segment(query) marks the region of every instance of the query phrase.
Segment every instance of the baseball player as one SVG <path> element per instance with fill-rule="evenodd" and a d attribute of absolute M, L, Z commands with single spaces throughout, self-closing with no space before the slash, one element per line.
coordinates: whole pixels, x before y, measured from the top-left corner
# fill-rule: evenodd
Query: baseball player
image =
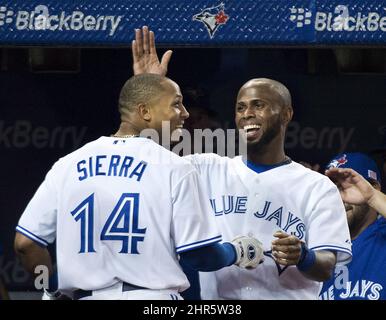
<path fill-rule="evenodd" d="M 384 195 L 379 191 L 381 186 L 381 175 L 375 162 L 365 154 L 356 152 L 339 154 L 330 161 L 326 175 L 330 176 L 337 184 L 345 205 L 352 243 L 353 258 L 349 265 L 335 268 L 334 277 L 324 283 L 319 297 L 324 300 L 386 300 L 386 277 L 384 271 L 386 264 L 386 221 L 384 217 L 379 216 L 377 210 L 382 210 L 386 203 L 386 199 L 381 200 Z"/>
<path fill-rule="evenodd" d="M 56 239 L 58 278 L 58 288 L 50 288 L 44 298 L 54 298 L 61 294 L 77 299 L 170 299 L 181 299 L 179 293 L 190 286 L 179 264 L 178 255 L 197 270 L 211 271 L 233 264 L 243 267 L 256 267 L 263 255 L 257 240 L 246 237 L 238 237 L 231 243 L 219 244 L 221 236 L 210 213 L 210 205 L 201 185 L 197 172 L 191 164 L 152 141 L 139 135 L 143 129 L 152 129 L 160 135 L 161 121 L 169 121 L 171 130 L 180 130 L 188 114 L 182 103 L 182 96 L 178 85 L 171 80 L 159 75 L 146 74 L 133 77 L 126 82 L 120 94 L 119 107 L 121 122 L 119 130 L 112 136 L 102 136 L 56 162 L 26 208 L 16 228 L 15 248 L 26 268 L 32 273 L 37 265 L 46 265 L 52 272 L 51 259 L 45 247 Z"/>
<path fill-rule="evenodd" d="M 277 81 L 266 79 L 252 79 L 242 86 L 237 96 L 235 118 L 237 129 L 245 131 L 248 152 L 245 158 L 240 156 L 232 159 L 211 154 L 198 154 L 186 157 L 198 170 L 203 180 L 212 205 L 212 210 L 224 238 L 228 240 L 239 234 L 256 235 L 262 242 L 266 259 L 254 272 L 248 273 L 232 267 L 212 273 L 200 274 L 202 294 L 203 299 L 318 299 L 321 282 L 331 277 L 335 265 L 348 263 L 351 258 L 351 245 L 344 207 L 337 188 L 327 177 L 312 171 L 293 161 L 284 152 L 285 131 L 292 118 L 293 112 L 290 93 L 286 87 Z M 136 30 L 133 46 L 134 74 L 145 72 L 151 68 L 153 73 L 158 68 L 160 74 L 167 69 L 165 62 L 171 57 L 162 59 L 163 65 L 159 64 L 154 48 L 146 51 L 144 41 L 147 47 L 154 45 L 154 34 L 145 27 L 141 30 Z"/>

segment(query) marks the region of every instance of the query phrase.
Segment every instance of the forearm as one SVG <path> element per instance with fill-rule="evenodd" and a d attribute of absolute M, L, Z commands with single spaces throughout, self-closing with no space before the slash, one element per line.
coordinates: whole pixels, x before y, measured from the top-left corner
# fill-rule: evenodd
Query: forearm
<path fill-rule="evenodd" d="M 315 259 L 313 263 L 310 267 L 305 270 L 298 266 L 299 271 L 301 271 L 304 276 L 311 280 L 323 282 L 331 278 L 336 262 L 336 254 L 330 251 L 326 251 L 320 250 L 322 251 L 314 251 L 315 255 Z"/>
<path fill-rule="evenodd" d="M 22 263 L 22 264 L 27 271 L 36 276 L 35 271 L 36 267 L 40 265 L 43 265 L 47 267 L 51 276 L 52 272 L 52 262 L 51 258 L 47 249 L 42 249 L 44 248 L 35 249 L 34 247 L 34 249 L 27 252 L 17 252 L 18 255 Z"/>
<path fill-rule="evenodd" d="M 386 218 L 386 195 L 381 192 L 382 191 L 375 190 L 374 194 L 373 195 L 369 200 L 368 203 L 370 207 L 371 207 Z"/>
<path fill-rule="evenodd" d="M 236 252 L 232 244 L 228 243 L 221 244 L 217 243 L 197 249 L 181 253 L 181 259 L 184 263 L 188 265 L 193 269 L 199 271 L 215 271 L 227 266 L 232 265 L 236 260 Z"/>
<path fill-rule="evenodd" d="M 35 270 L 38 265 L 43 265 L 47 267 L 50 275 L 53 273 L 52 262 L 50 255 L 47 249 L 39 246 L 21 234 L 17 233 L 15 240 L 15 251 L 17 255 L 20 259 L 22 264 L 27 271 L 36 277 Z"/>

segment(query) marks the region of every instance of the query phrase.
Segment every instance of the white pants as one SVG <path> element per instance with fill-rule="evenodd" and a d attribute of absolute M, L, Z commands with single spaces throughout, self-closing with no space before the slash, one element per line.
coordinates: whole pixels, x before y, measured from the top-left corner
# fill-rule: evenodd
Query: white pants
<path fill-rule="evenodd" d="M 92 291 L 92 295 L 79 299 L 80 300 L 184 300 L 177 291 L 168 289 L 159 290 L 141 289 L 134 290 L 122 292 L 122 283 L 118 283 L 108 288 L 106 288 Z"/>

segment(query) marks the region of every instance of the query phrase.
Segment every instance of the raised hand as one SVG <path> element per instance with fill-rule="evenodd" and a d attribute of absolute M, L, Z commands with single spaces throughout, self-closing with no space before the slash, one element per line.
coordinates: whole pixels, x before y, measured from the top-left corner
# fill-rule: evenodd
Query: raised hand
<path fill-rule="evenodd" d="M 344 168 L 330 168 L 325 173 L 337 186 L 340 192 L 343 201 L 350 204 L 357 205 L 363 204 L 367 203 L 374 194 L 375 190 L 369 182 L 358 173 L 352 169 Z"/>
<path fill-rule="evenodd" d="M 145 73 L 150 73 L 157 74 L 165 76 L 167 74 L 168 66 L 172 54 L 171 50 L 166 51 L 162 57 L 161 62 L 160 62 L 156 52 L 154 31 L 149 31 L 148 26 L 143 26 L 142 29 L 135 29 L 135 40 L 132 41 L 133 69 L 134 75 Z"/>

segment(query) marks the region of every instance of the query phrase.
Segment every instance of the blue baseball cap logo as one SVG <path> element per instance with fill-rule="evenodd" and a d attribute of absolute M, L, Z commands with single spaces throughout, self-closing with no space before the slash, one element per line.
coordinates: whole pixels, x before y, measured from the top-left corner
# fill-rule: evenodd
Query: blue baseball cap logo
<path fill-rule="evenodd" d="M 333 167 L 340 168 L 350 168 L 354 170 L 360 174 L 366 179 L 372 179 L 377 181 L 381 184 L 381 177 L 380 172 L 374 160 L 373 160 L 368 156 L 366 154 L 357 152 L 358 153 L 347 153 L 339 154 L 332 159 L 327 166 L 326 169 L 329 169 Z"/>

